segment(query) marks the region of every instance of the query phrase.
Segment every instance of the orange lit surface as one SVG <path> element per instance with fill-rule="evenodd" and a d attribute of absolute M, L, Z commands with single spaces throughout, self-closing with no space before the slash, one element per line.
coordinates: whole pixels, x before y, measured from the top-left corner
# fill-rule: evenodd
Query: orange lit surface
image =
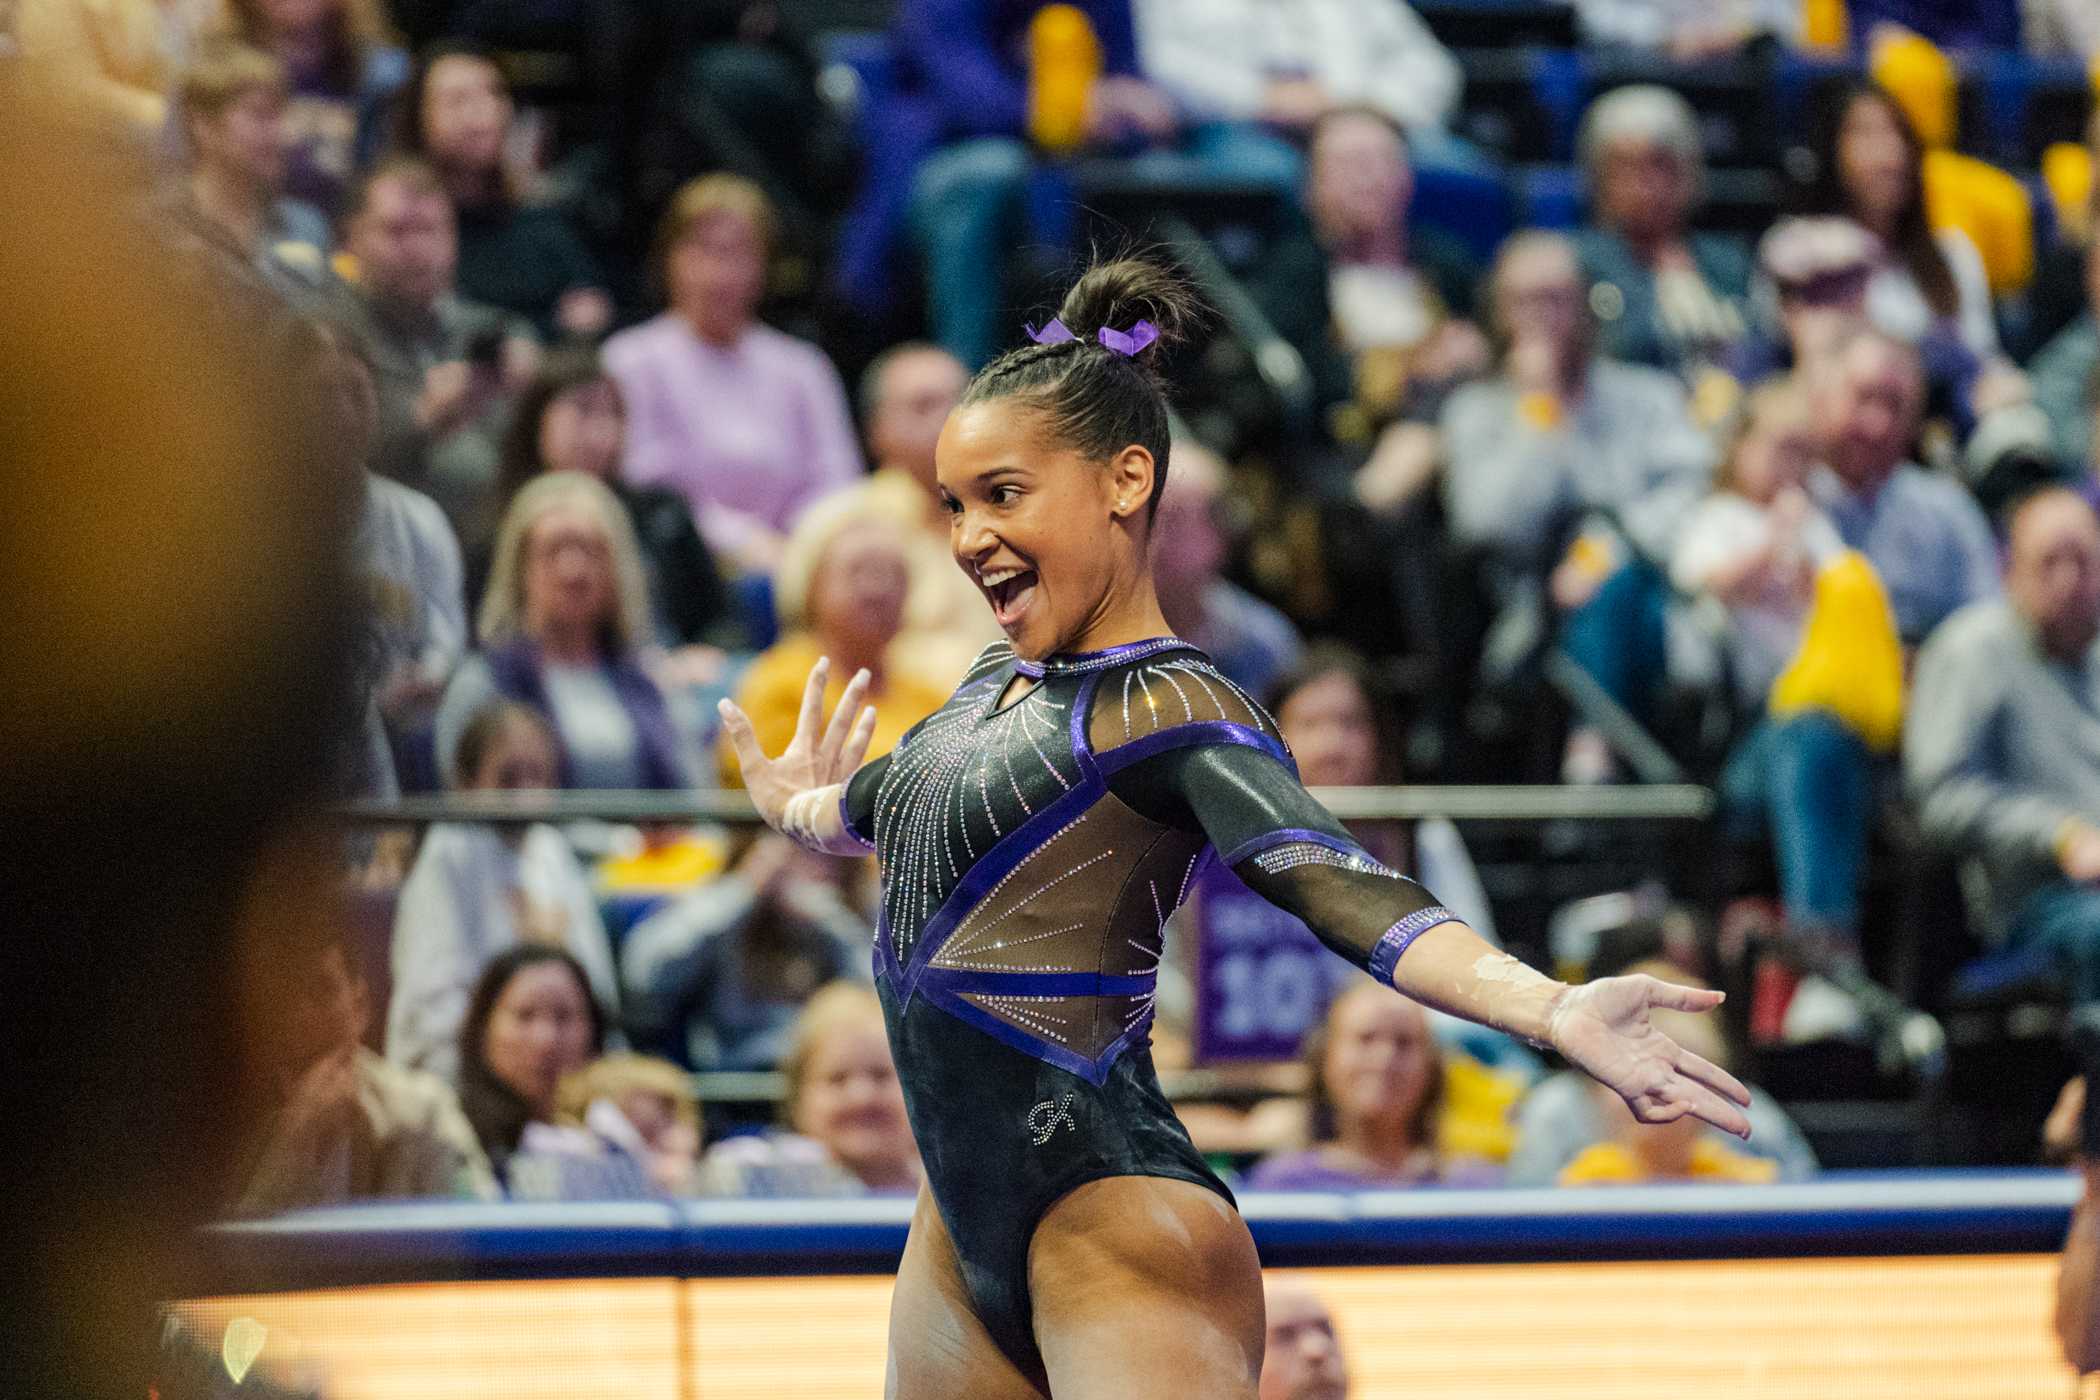
<path fill-rule="evenodd" d="M 2049 1329 L 2056 1264 L 2051 1256 L 1964 1257 L 1322 1269 L 1299 1271 L 1334 1307 L 1362 1400 L 1976 1400 L 2061 1400 L 2073 1391 Z M 545 1282 L 413 1285 L 205 1300 L 183 1310 L 214 1342 L 234 1317 L 251 1317 L 270 1329 L 258 1367 L 322 1383 L 331 1400 L 488 1400 L 615 1395 L 625 1400 L 871 1400 L 881 1394 L 889 1279 L 853 1277 Z"/>

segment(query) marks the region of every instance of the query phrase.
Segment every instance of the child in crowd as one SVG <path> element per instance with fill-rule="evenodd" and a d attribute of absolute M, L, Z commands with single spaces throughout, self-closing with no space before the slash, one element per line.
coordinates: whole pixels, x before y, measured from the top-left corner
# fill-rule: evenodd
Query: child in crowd
<path fill-rule="evenodd" d="M 611 1054 L 562 1082 L 557 1098 L 560 1120 L 584 1127 L 619 1144 L 644 1164 L 652 1183 L 670 1195 L 692 1195 L 702 1133 L 697 1097 L 690 1076 L 667 1060 L 638 1054 Z"/>

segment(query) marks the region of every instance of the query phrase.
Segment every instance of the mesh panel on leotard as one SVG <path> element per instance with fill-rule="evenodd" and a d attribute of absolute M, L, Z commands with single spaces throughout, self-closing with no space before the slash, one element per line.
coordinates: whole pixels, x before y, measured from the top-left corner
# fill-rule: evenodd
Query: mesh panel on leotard
<path fill-rule="evenodd" d="M 1193 650 L 1170 652 L 1106 675 L 1094 695 L 1088 721 L 1089 743 L 1099 755 L 1180 726 L 1224 723 L 1255 732 L 1282 747 L 1281 733 L 1260 705 L 1202 654 Z"/>

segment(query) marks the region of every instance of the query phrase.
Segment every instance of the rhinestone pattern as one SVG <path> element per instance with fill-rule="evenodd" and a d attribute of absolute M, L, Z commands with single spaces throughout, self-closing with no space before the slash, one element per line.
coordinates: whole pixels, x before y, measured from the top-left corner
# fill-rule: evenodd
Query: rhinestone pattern
<path fill-rule="evenodd" d="M 1256 853 L 1251 859 L 1263 873 L 1273 875 L 1301 866 L 1314 865 L 1330 867 L 1362 874 L 1376 875 L 1399 879 L 1400 874 L 1365 854 L 1338 851 L 1318 843 L 1298 841 L 1280 844 Z"/>

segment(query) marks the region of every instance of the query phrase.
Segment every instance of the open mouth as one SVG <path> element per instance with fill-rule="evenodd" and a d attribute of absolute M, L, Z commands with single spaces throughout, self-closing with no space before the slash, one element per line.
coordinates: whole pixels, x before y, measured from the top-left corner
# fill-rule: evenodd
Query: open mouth
<path fill-rule="evenodd" d="M 979 582 L 991 603 L 995 618 L 1002 627 L 1009 629 L 1017 624 L 1032 600 L 1038 583 L 1038 575 L 1032 569 L 1009 568 L 985 572 L 979 576 Z"/>

